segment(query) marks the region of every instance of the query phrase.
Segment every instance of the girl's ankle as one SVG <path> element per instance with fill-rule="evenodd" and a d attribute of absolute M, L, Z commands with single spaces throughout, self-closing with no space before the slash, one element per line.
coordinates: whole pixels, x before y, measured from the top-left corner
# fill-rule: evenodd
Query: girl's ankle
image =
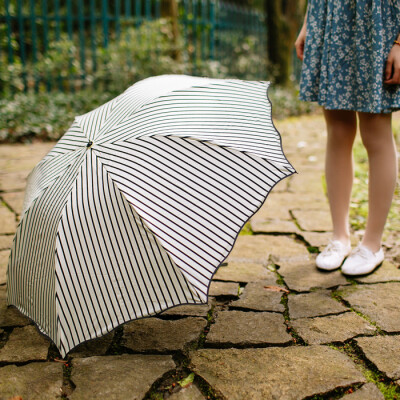
<path fill-rule="evenodd" d="M 374 253 L 378 252 L 379 251 L 381 247 L 381 243 L 377 243 L 365 241 L 366 242 L 362 241 L 361 240 L 360 244 L 365 247 L 366 247 Z"/>
<path fill-rule="evenodd" d="M 351 240 L 349 235 L 348 237 L 346 236 L 337 236 L 333 235 L 332 240 L 337 240 L 341 242 L 345 245 L 347 245 L 351 244 Z"/>

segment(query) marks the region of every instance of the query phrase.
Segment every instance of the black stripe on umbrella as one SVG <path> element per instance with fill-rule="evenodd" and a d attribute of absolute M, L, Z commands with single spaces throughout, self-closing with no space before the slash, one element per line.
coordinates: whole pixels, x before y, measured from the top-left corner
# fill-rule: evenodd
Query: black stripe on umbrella
<path fill-rule="evenodd" d="M 128 321 L 154 315 L 177 305 L 207 303 L 210 284 L 213 276 L 231 251 L 238 234 L 245 223 L 260 207 L 275 184 L 296 172 L 283 153 L 281 139 L 272 122 L 271 106 L 266 93 L 271 82 L 214 79 L 177 75 L 164 75 L 146 79 L 135 84 L 119 96 L 89 113 L 76 117 L 71 127 L 29 175 L 24 204 L 24 211 L 14 239 L 7 271 L 7 304 L 15 306 L 36 323 L 40 331 L 54 341 L 63 357 L 80 343 L 102 336 Z"/>

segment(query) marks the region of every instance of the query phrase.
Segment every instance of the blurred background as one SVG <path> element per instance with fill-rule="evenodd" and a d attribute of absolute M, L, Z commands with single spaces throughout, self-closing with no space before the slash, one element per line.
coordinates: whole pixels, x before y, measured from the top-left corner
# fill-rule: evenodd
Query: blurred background
<path fill-rule="evenodd" d="M 305 0 L 109 0 L 4 0 L 0 4 L 0 142 L 28 141 L 34 138 L 54 140 L 63 134 L 75 116 L 90 110 L 114 97 L 139 80 L 150 76 L 164 74 L 186 74 L 222 78 L 236 78 L 250 80 L 267 80 L 273 83 L 269 92 L 273 105 L 274 118 L 313 111 L 314 106 L 297 100 L 301 63 L 295 52 L 294 43 L 303 22 L 307 4 Z"/>

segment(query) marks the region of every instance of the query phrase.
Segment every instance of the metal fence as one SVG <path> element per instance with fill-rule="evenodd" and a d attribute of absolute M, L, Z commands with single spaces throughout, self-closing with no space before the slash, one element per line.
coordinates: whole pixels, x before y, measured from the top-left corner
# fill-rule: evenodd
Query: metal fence
<path fill-rule="evenodd" d="M 141 51 L 151 53 L 164 51 L 153 32 L 164 28 L 159 25 L 143 25 L 161 20 L 164 6 L 160 0 L 3 0 L 0 4 L 0 65 L 0 73 L 19 74 L 20 84 L 26 90 L 33 85 L 37 92 L 40 85 L 50 90 L 58 83 L 59 88 L 66 88 L 59 83 L 66 79 L 78 79 L 85 84 L 88 74 L 101 68 L 110 59 L 104 56 L 104 51 L 122 39 L 128 44 L 133 39 L 127 36 L 134 34 Z M 206 61 L 211 69 L 214 63 L 226 75 L 255 79 L 264 79 L 266 74 L 265 64 L 267 35 L 264 14 L 253 9 L 218 0 L 177 0 L 178 9 L 177 17 L 179 36 L 171 39 L 181 40 L 181 56 L 185 63 L 186 73 L 197 74 L 203 68 Z M 61 53 L 67 56 L 67 63 L 65 57 L 58 58 Z M 4 65 L 12 66 L 6 72 Z M 133 56 L 132 63 L 136 61 Z"/>

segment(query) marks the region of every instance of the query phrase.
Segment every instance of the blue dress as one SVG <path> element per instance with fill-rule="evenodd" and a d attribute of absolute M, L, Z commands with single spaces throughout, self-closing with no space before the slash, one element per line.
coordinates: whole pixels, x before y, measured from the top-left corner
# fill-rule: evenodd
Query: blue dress
<path fill-rule="evenodd" d="M 301 71 L 299 99 L 306 101 L 316 101 L 327 109 L 342 109 L 376 113 L 387 113 L 400 109 L 400 84 L 383 84 L 386 60 L 393 44 L 400 32 L 400 0 L 309 0 L 303 62 Z"/>

